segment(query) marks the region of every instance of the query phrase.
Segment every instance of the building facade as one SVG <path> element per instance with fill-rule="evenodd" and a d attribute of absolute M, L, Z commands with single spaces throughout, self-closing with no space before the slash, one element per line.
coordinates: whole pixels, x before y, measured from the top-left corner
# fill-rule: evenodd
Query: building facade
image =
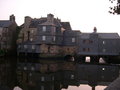
<path fill-rule="evenodd" d="M 118 57 L 120 53 L 120 36 L 116 33 L 97 33 L 97 29 L 95 27 L 94 30 L 92 33 L 81 33 L 80 30 L 72 30 L 71 26 L 69 22 L 63 22 L 59 19 L 58 18 L 54 18 L 54 15 L 50 14 L 48 14 L 47 17 L 42 17 L 38 19 L 33 19 L 30 17 L 25 17 L 25 22 L 22 26 L 22 28 L 19 34 L 17 42 L 18 47 L 17 49 L 18 55 L 23 54 L 27 56 L 29 55 L 32 56 L 36 55 L 42 57 L 61 57 L 69 56 L 69 55 L 78 57 L 81 60 L 85 61 L 86 56 L 91 58 L 91 61 L 96 61 L 98 62 L 100 58 L 110 59 L 113 59 L 113 57 Z"/>
<path fill-rule="evenodd" d="M 33 19 L 30 17 L 25 17 L 25 22 L 22 29 L 21 30 L 19 34 L 19 37 L 17 41 L 18 47 L 18 54 L 24 53 L 25 55 L 32 54 L 37 54 L 42 57 L 54 57 L 52 56 L 58 57 L 66 54 L 66 52 L 68 52 L 67 54 L 74 54 L 75 50 L 76 50 L 77 40 L 78 32 L 80 33 L 80 31 L 75 31 L 72 30 L 69 22 L 61 22 L 61 20 L 57 18 L 54 18 L 54 15 L 50 14 L 48 14 L 47 17 L 42 17 L 38 19 Z M 68 37 L 69 33 L 71 33 L 70 37 Z"/>
<path fill-rule="evenodd" d="M 94 31 L 93 33 L 83 33 L 80 35 L 80 39 L 78 55 L 83 59 L 85 59 L 85 57 L 90 57 L 92 61 L 99 60 L 101 58 L 105 58 L 110 60 L 110 58 L 113 59 L 113 57 L 119 56 L 120 52 L 120 46 L 119 48 L 120 44 L 120 36 L 116 33 L 98 33 Z"/>
<path fill-rule="evenodd" d="M 15 16 L 13 15 L 11 15 L 9 20 L 0 20 L 0 50 L 5 51 L 14 51 L 15 49 L 16 43 L 15 39 L 16 41 L 16 29 L 17 25 L 15 21 Z"/>

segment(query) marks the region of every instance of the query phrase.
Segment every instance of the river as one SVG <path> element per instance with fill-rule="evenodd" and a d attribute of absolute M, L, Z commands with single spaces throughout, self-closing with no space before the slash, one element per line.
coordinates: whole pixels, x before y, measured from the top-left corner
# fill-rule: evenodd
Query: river
<path fill-rule="evenodd" d="M 18 82 L 17 81 L 16 70 L 18 66 L 17 66 L 20 62 L 21 61 L 16 58 L 0 58 L 0 62 L 1 60 L 0 65 L 0 73 L 1 71 L 0 78 L 0 85 L 9 86 L 7 87 L 14 88 L 13 90 L 23 90 L 19 88 L 17 88 L 19 87 L 15 88 L 14 87 L 19 84 L 17 84 Z M 64 90 L 91 90 L 91 87 L 87 85 L 83 85 L 83 84 L 77 87 L 78 86 L 69 86 L 68 89 L 61 89 Z M 107 86 L 98 86 L 97 85 L 96 90 L 105 90 L 103 89 Z M 28 62 L 28 61 L 24 60 L 22 60 L 22 63 L 25 61 L 25 63 Z M 46 63 L 52 62 L 48 60 L 44 60 L 48 62 Z M 33 61 L 29 61 L 31 62 L 33 63 L 35 61 L 31 60 Z M 39 63 L 42 61 L 43 61 L 42 59 Z"/>

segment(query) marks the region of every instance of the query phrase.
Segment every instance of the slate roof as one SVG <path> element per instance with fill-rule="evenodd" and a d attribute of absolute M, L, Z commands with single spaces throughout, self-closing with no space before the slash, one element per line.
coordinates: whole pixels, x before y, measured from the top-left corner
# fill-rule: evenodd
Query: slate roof
<path fill-rule="evenodd" d="M 7 20 L 0 20 L 0 27 L 8 27 L 13 23 L 11 21 Z"/>
<path fill-rule="evenodd" d="M 64 29 L 68 30 L 72 30 L 71 26 L 69 22 L 61 22 L 61 26 L 62 25 Z"/>
<path fill-rule="evenodd" d="M 71 26 L 69 22 L 60 22 L 60 20 L 55 18 L 54 19 L 53 23 L 51 23 L 47 22 L 47 17 L 43 18 L 43 17 L 39 19 L 32 19 L 31 23 L 29 27 L 32 28 L 37 28 L 38 25 L 54 25 L 58 27 L 60 26 L 61 28 L 61 25 L 64 29 L 68 30 L 71 30 Z"/>
<path fill-rule="evenodd" d="M 120 39 L 120 35 L 119 37 L 118 33 L 92 33 L 94 34 L 98 34 L 99 39 L 100 38 L 107 39 Z M 81 38 L 85 39 L 89 39 L 90 38 L 90 34 L 93 34 L 91 33 L 81 33 Z"/>
<path fill-rule="evenodd" d="M 38 25 L 43 23 L 47 21 L 47 18 L 42 18 L 38 19 L 32 19 L 31 23 L 29 27 L 32 28 L 37 28 Z"/>

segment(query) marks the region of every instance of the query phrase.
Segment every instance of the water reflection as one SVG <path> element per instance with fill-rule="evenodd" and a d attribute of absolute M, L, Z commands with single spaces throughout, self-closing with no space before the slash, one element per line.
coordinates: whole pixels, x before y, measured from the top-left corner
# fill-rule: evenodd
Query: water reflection
<path fill-rule="evenodd" d="M 12 90 L 17 90 L 21 89 L 17 87 L 13 89 L 14 86 L 19 86 L 24 90 L 59 90 L 62 88 L 67 88 L 61 90 L 80 90 L 78 89 L 85 90 L 91 90 L 91 87 L 87 85 L 82 85 L 85 84 L 89 84 L 93 83 L 96 85 L 98 84 L 95 82 L 99 82 L 100 83 L 101 81 L 106 82 L 111 82 L 117 77 L 117 70 L 118 68 L 116 66 L 106 65 L 92 65 L 87 63 L 85 64 L 81 64 L 73 62 L 70 62 L 62 60 L 53 60 L 33 59 L 29 59 L 7 58 L 0 58 L 0 73 L 1 71 L 0 78 L 0 85 L 6 86 L 10 88 Z M 100 86 L 95 88 L 98 90 L 104 90 L 102 89 L 106 87 Z M 105 74 L 106 72 L 112 74 L 108 76 Z M 96 71 L 99 69 L 101 71 Z M 70 86 L 70 85 L 74 85 L 75 86 Z M 114 73 L 116 73 L 116 74 L 112 75 Z M 82 80 L 86 80 L 87 81 L 84 81 Z M 104 71 L 103 69 L 104 67 Z"/>

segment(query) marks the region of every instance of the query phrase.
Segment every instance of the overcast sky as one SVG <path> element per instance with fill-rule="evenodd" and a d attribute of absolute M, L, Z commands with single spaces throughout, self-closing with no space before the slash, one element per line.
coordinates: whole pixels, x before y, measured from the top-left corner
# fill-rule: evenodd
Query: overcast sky
<path fill-rule="evenodd" d="M 92 32 L 94 26 L 96 26 L 99 33 L 100 32 L 116 32 L 120 33 L 120 26 L 118 22 L 120 21 L 120 16 L 118 15 L 112 15 L 108 13 L 109 9 L 109 6 L 112 4 L 108 1 L 110 0 L 0 0 L 0 19 L 8 19 L 9 17 L 9 15 L 14 14 L 16 17 L 16 21 L 20 26 L 24 21 L 24 17 L 26 16 L 30 16 L 33 18 L 35 18 L 46 17 L 48 13 L 50 13 L 54 14 L 54 16 L 59 18 L 63 21 L 69 21 L 71 24 L 73 30 L 80 30 L 83 32 Z"/>
<path fill-rule="evenodd" d="M 97 27 L 98 32 L 118 32 L 120 35 L 120 24 L 119 26 L 120 16 L 118 15 L 112 15 L 108 13 L 109 9 L 109 6 L 112 4 L 108 1 L 110 0 L 0 0 L 0 20 L 4 20 L 9 19 L 9 15 L 14 14 L 16 17 L 16 21 L 18 25 L 21 25 L 24 21 L 24 17 L 27 16 L 34 18 L 46 17 L 48 15 L 46 14 L 52 13 L 57 19 L 57 17 L 63 21 L 69 21 L 71 24 L 73 30 L 79 30 L 82 32 L 91 32 L 93 31 L 93 27 Z M 86 89 L 82 89 L 80 90 L 84 90 Z M 98 90 L 102 90 L 104 89 L 100 89 Z"/>

